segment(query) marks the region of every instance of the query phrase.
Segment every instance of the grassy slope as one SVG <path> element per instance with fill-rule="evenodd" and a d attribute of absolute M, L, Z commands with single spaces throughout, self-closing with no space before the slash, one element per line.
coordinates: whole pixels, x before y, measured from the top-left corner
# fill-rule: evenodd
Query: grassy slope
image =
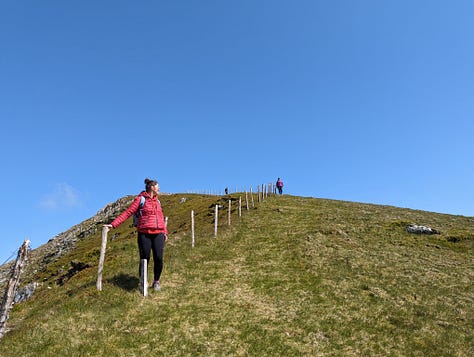
<path fill-rule="evenodd" d="M 167 246 L 161 291 L 142 298 L 137 289 L 138 256 L 133 228 L 126 224 L 110 233 L 104 275 L 103 292 L 97 292 L 95 286 L 101 235 L 84 240 L 72 254 L 37 274 L 36 279 L 44 279 L 43 285 L 29 302 L 14 306 L 8 326 L 13 329 L 0 342 L 0 356 L 68 355 L 73 356 L 98 355 L 137 356 L 149 353 L 156 355 L 320 355 L 474 356 L 474 326 L 473 249 L 474 225 L 471 218 L 382 206 L 288 196 L 271 197 L 248 212 L 244 209 L 240 223 L 234 210 L 232 227 L 227 227 L 227 213 L 222 211 L 218 237 L 213 237 L 213 208 L 216 203 L 226 204 L 224 198 L 196 195 L 172 195 L 161 198 L 165 214 L 169 216 L 170 240 Z M 58 271 L 67 270 L 71 260 L 92 264 L 61 286 L 54 284 Z M 405 232 L 404 225 L 411 222 L 431 226 L 441 231 L 442 235 L 430 236 L 411 235 Z M 190 209 L 196 212 L 196 248 L 190 248 Z M 189 200 L 180 204 L 180 198 L 186 196 Z"/>

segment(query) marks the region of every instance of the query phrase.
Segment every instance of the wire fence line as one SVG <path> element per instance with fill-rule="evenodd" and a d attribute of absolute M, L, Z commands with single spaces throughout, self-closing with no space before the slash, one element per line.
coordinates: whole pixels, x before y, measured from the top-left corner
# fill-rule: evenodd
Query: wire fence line
<path fill-rule="evenodd" d="M 217 194 L 211 194 L 220 197 L 224 197 L 232 195 L 241 194 L 237 199 L 233 199 L 238 205 L 236 210 L 239 218 L 242 216 L 242 205 L 246 211 L 248 211 L 257 204 L 265 200 L 270 195 L 276 195 L 277 188 L 275 183 L 269 183 L 267 184 L 261 184 L 250 188 L 249 190 L 245 189 L 241 191 L 237 191 L 231 192 L 226 187 L 223 193 Z M 221 204 L 217 204 L 214 206 L 213 219 L 214 231 L 213 236 L 214 238 L 218 236 L 218 229 L 225 224 L 219 222 L 225 221 L 224 216 L 227 213 L 227 222 L 226 226 L 228 227 L 232 225 L 232 216 L 233 200 L 231 196 L 228 200 L 226 205 Z M 191 209 L 191 247 L 194 248 L 196 243 L 195 211 Z M 199 194 L 207 194 L 202 192 Z M 243 203 L 243 199 L 245 199 L 245 203 Z M 256 189 L 254 193 L 254 188 Z"/>
<path fill-rule="evenodd" d="M 228 186 L 223 189 L 197 189 L 187 190 L 183 193 L 190 194 L 198 194 L 216 196 L 222 196 L 228 194 L 233 194 L 241 192 L 246 192 L 248 188 L 244 187 L 239 187 L 235 186 L 233 190 Z M 265 190 L 268 194 L 276 193 L 276 183 L 269 183 L 267 184 L 263 184 L 257 185 L 253 187 L 249 187 L 252 192 L 254 187 L 256 192 Z"/>
<path fill-rule="evenodd" d="M 10 256 L 8 258 L 7 257 L 3 263 L 0 263 L 0 266 L 4 265 L 14 258 L 17 253 L 17 251 L 12 251 Z"/>

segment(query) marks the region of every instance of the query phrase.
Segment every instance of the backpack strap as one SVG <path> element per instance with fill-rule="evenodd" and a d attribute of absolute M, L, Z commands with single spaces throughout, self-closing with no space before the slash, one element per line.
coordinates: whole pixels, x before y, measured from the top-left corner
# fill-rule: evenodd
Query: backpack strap
<path fill-rule="evenodd" d="M 140 202 L 139 207 L 136 213 L 138 215 L 139 213 L 140 217 L 142 215 L 141 211 L 145 203 L 145 198 L 144 196 L 140 196 Z"/>
<path fill-rule="evenodd" d="M 139 210 L 141 210 L 141 209 L 144 205 L 145 201 L 145 197 L 144 196 L 140 196 L 140 201 Z"/>
<path fill-rule="evenodd" d="M 145 203 L 145 198 L 144 196 L 140 196 L 140 202 L 139 207 L 135 213 L 133 215 L 133 226 L 137 226 L 139 218 L 139 216 L 142 216 L 142 212 L 141 212 L 143 207 Z"/>

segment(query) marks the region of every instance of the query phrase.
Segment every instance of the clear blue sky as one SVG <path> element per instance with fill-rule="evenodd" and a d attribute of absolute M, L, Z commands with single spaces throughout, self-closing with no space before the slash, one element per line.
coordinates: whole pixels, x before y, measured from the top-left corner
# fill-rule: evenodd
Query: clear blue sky
<path fill-rule="evenodd" d="M 94 215 L 99 209 L 121 197 L 141 191 L 145 176 L 158 180 L 163 192 L 222 191 L 225 187 L 242 189 L 283 178 L 288 194 L 397 206 L 474 217 L 473 159 L 474 105 L 474 1 L 343 0 L 135 1 L 63 1 L 3 0 L 0 4 L 0 100 L 2 173 L 0 177 L 1 197 L 0 264 L 19 248 L 24 239 L 30 239 L 35 248 L 59 233 Z"/>

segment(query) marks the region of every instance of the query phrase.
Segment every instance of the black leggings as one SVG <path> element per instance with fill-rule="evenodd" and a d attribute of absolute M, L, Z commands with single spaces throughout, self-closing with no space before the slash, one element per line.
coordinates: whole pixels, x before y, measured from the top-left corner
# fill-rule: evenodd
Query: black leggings
<path fill-rule="evenodd" d="M 147 267 L 150 260 L 150 251 L 154 252 L 153 253 L 154 267 L 154 279 L 155 281 L 159 280 L 162 272 L 163 266 L 163 257 L 165 242 L 165 236 L 163 233 L 157 234 L 152 234 L 138 233 L 138 244 L 140 259 L 147 259 Z M 139 267 L 139 274 L 141 277 L 141 270 Z"/>

